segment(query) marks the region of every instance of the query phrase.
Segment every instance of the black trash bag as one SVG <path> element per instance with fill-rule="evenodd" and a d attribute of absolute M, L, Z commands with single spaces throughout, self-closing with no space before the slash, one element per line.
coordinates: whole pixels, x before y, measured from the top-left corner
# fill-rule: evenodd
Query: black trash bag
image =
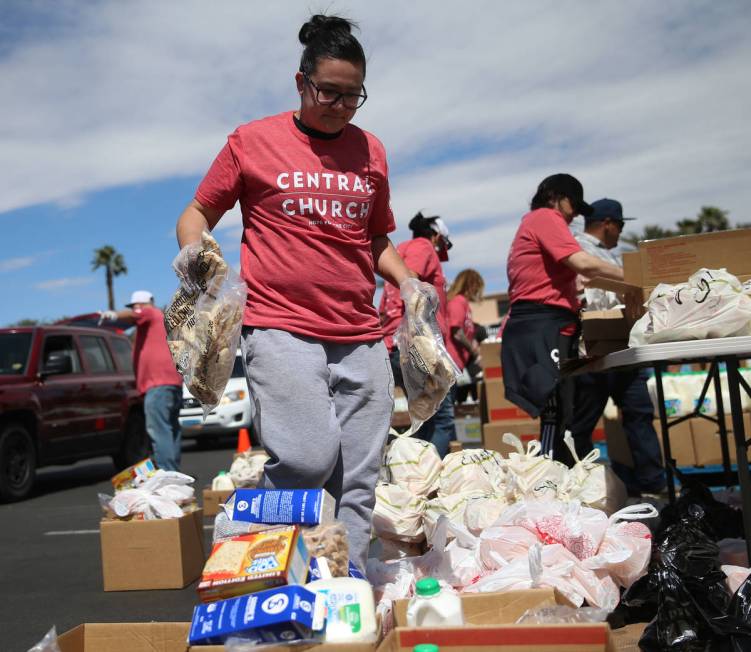
<path fill-rule="evenodd" d="M 640 648 L 646 652 L 680 651 L 685 652 L 711 652 L 729 650 L 730 636 L 746 630 L 744 626 L 739 627 L 738 619 L 728 617 L 731 599 L 725 583 L 726 577 L 719 567 L 718 547 L 707 532 L 708 528 L 704 522 L 705 514 L 700 505 L 684 505 L 682 518 L 664 530 L 655 546 L 649 572 L 649 582 L 644 585 L 643 592 L 653 590 L 656 595 L 656 611 L 639 642 Z M 643 607 L 652 604 L 645 596 Z"/>
<path fill-rule="evenodd" d="M 723 648 L 718 647 L 716 652 L 751 652 L 751 580 L 747 579 L 739 588 L 731 600 L 727 616 L 718 619 L 717 625 L 725 631 L 730 631 L 727 647 Z"/>
<path fill-rule="evenodd" d="M 657 569 L 657 563 L 653 561 L 648 568 L 647 573 L 625 590 L 617 607 L 608 615 L 607 620 L 612 629 L 618 629 L 630 624 L 649 622 L 654 618 L 657 612 L 658 600 Z"/>
<path fill-rule="evenodd" d="M 745 538 L 742 513 L 741 511 L 715 499 L 710 489 L 700 482 L 685 476 L 681 476 L 681 495 L 674 505 L 668 505 L 660 512 L 660 525 L 655 534 L 655 538 L 660 540 L 666 529 L 678 522 L 683 518 L 690 517 L 690 509 L 692 505 L 699 505 L 704 512 L 704 516 L 699 525 L 709 537 L 716 541 L 726 538 Z"/>

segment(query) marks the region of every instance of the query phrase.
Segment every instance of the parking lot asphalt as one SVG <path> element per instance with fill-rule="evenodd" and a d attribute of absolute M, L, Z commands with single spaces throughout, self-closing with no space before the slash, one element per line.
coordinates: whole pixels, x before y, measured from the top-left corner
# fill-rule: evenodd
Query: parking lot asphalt
<path fill-rule="evenodd" d="M 109 479 L 116 472 L 109 458 L 97 458 L 68 467 L 59 466 L 40 470 L 34 495 L 25 501 L 0 505 L 0 593 L 5 607 L 0 611 L 0 651 L 5 652 L 27 652 L 54 624 L 59 634 L 84 622 L 105 622 L 190 621 L 193 607 L 198 601 L 194 583 L 181 590 L 103 592 L 99 530 L 100 510 L 97 493 L 113 493 Z M 195 488 L 197 495 L 219 470 L 227 469 L 231 463 L 235 441 L 225 440 L 204 449 L 189 441 L 184 443 L 182 470 L 196 478 Z M 211 530 L 205 526 L 206 551 L 210 550 Z M 204 518 L 205 525 L 210 527 L 211 519 Z"/>

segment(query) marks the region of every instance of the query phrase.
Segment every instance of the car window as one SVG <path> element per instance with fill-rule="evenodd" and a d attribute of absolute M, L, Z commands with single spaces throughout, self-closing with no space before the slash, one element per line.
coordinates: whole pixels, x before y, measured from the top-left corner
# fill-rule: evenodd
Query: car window
<path fill-rule="evenodd" d="M 24 373 L 31 348 L 32 337 L 32 333 L 5 333 L 0 335 L 0 375 L 18 375 Z"/>
<path fill-rule="evenodd" d="M 92 374 L 103 373 L 112 373 L 114 370 L 114 364 L 111 356 L 102 337 L 94 336 L 81 336 L 80 341 L 83 357 L 85 361 L 87 371 Z"/>
<path fill-rule="evenodd" d="M 238 355 L 235 358 L 234 364 L 231 376 L 233 378 L 243 378 L 245 377 L 243 361 L 242 360 L 242 356 Z"/>
<path fill-rule="evenodd" d="M 73 337 L 68 335 L 51 335 L 46 337 L 43 352 L 41 363 L 42 369 L 53 353 L 61 353 L 67 356 L 71 359 L 72 373 L 81 373 L 82 370 L 79 356 L 73 341 Z"/>
<path fill-rule="evenodd" d="M 112 337 L 109 341 L 116 360 L 118 369 L 122 372 L 133 373 L 132 354 L 131 344 L 123 338 L 117 337 Z"/>

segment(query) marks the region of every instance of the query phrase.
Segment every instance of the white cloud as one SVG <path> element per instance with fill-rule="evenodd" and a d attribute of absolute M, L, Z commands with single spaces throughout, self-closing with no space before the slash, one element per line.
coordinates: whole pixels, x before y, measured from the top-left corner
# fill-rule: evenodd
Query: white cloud
<path fill-rule="evenodd" d="M 13 271 L 29 267 L 35 263 L 35 257 L 28 256 L 30 257 L 19 257 L 0 260 L 0 272 L 4 272 Z"/>
<path fill-rule="evenodd" d="M 76 277 L 67 277 L 39 282 L 34 285 L 36 289 L 52 291 L 64 290 L 68 288 L 82 286 L 91 284 L 95 280 L 91 277 L 80 276 Z"/>
<path fill-rule="evenodd" d="M 359 20 L 368 58 L 368 101 L 355 120 L 385 141 L 392 169 L 392 198 L 403 238 L 408 218 L 419 208 L 442 214 L 456 233 L 453 260 L 501 267 L 514 229 L 538 182 L 550 173 L 566 170 L 580 177 L 590 200 L 605 195 L 621 199 L 628 213 L 651 223 L 670 224 L 709 203 L 730 210 L 732 220 L 745 221 L 751 193 L 746 177 L 751 161 L 751 140 L 745 118 L 751 111 L 751 87 L 746 81 L 751 42 L 747 37 L 751 6 L 742 0 L 721 3 L 637 0 L 626 3 L 560 3 L 550 0 L 456 3 L 339 1 L 330 8 Z M 0 60 L 0 168 L 4 169 L 0 211 L 51 201 L 67 206 L 102 188 L 203 173 L 236 124 L 295 106 L 293 77 L 300 51 L 296 31 L 314 5 L 236 1 L 217 4 L 196 0 L 155 5 L 147 0 L 79 5 L 71 0 L 45 9 L 57 30 L 7 46 Z M 236 208 L 219 225 L 222 246 L 231 251 L 239 239 L 241 216 Z"/>

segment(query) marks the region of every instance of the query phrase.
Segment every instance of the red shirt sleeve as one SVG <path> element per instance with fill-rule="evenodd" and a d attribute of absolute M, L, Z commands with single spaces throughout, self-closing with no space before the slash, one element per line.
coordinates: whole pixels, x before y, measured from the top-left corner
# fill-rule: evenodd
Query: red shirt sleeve
<path fill-rule="evenodd" d="M 402 256 L 405 264 L 408 268 L 416 273 L 421 281 L 431 282 L 437 268 L 440 268 L 440 264 L 428 240 L 424 239 L 429 246 L 424 246 L 420 238 L 410 241 L 410 246 L 407 247 Z"/>
<path fill-rule="evenodd" d="M 456 328 L 463 328 L 465 324 L 466 314 L 466 308 L 463 301 L 461 299 L 461 295 L 456 295 L 448 304 L 448 319 L 449 327 L 451 331 Z"/>
<path fill-rule="evenodd" d="M 544 214 L 539 216 L 535 230 L 535 235 L 540 245 L 541 249 L 553 258 L 558 264 L 574 253 L 581 251 L 581 247 L 574 237 L 565 221 L 558 214 L 552 218 Z"/>
<path fill-rule="evenodd" d="M 225 212 L 233 208 L 242 193 L 242 176 L 238 153 L 241 140 L 237 131 L 229 137 L 227 142 L 216 158 L 196 191 L 195 199 L 205 207 Z"/>
<path fill-rule="evenodd" d="M 390 203 L 390 188 L 388 176 L 388 165 L 386 161 L 384 151 L 383 164 L 384 168 L 383 172 L 384 176 L 375 195 L 373 210 L 368 225 L 369 232 L 371 236 L 385 235 L 392 232 L 396 229 L 395 221 Z"/>

